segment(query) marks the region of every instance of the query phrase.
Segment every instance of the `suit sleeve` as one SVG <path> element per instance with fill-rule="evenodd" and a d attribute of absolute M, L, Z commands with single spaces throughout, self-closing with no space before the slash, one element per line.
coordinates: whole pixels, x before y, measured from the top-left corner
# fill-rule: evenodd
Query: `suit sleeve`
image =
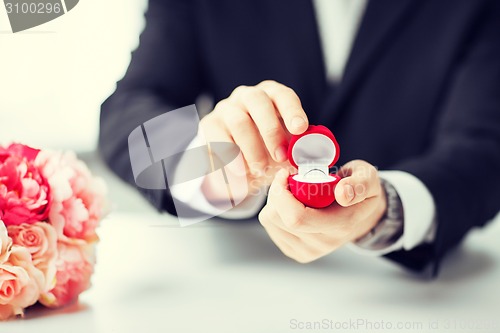
<path fill-rule="evenodd" d="M 482 226 L 494 217 L 500 208 L 500 19 L 500 1 L 490 1 L 491 7 L 485 8 L 484 15 L 476 22 L 478 26 L 474 34 L 469 39 L 462 56 L 454 67 L 452 79 L 444 96 L 442 106 L 429 150 L 423 155 L 403 162 L 394 168 L 413 174 L 423 182 L 432 194 L 435 201 L 438 226 L 435 241 L 431 244 L 424 244 L 411 251 L 398 251 L 386 256 L 414 270 L 420 270 L 430 262 L 434 261 L 434 275 L 437 274 L 440 259 L 451 249 L 457 245 L 472 228 Z"/>
<path fill-rule="evenodd" d="M 146 121 L 164 113 L 193 103 L 202 90 L 203 85 L 196 39 L 196 20 L 191 1 L 181 0 L 150 0 L 146 16 L 146 26 L 140 38 L 140 46 L 133 52 L 131 62 L 125 76 L 118 84 L 115 93 L 105 101 L 101 108 L 99 143 L 100 154 L 113 171 L 126 181 L 135 185 L 128 150 L 128 137 L 131 132 Z M 148 190 L 140 189 L 149 201 L 158 209 L 165 209 L 172 213 L 176 213 L 167 190 Z M 187 146 L 189 142 L 178 143 Z"/>

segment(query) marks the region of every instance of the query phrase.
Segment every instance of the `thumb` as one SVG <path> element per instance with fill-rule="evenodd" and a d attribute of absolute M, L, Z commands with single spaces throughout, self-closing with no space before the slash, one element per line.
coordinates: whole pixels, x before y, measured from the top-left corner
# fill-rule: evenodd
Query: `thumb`
<path fill-rule="evenodd" d="M 269 189 L 269 197 L 274 197 L 282 195 L 287 192 L 289 193 L 288 188 L 288 179 L 289 173 L 286 169 L 282 169 L 277 172 L 273 181 Z"/>
<path fill-rule="evenodd" d="M 337 203 L 342 206 L 346 207 L 354 205 L 365 200 L 365 199 L 373 197 L 381 193 L 381 189 L 380 182 L 376 168 L 367 162 L 359 160 L 355 160 L 350 162 L 343 166 L 339 172 L 344 177 L 337 185 L 335 189 L 335 195 Z"/>

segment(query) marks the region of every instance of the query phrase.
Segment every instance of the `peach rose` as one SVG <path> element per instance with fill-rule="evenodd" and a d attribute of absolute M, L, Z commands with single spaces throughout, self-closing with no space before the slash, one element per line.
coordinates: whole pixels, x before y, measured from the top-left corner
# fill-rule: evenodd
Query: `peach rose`
<path fill-rule="evenodd" d="M 91 244 L 75 244 L 60 242 L 58 244 L 58 257 L 56 263 L 57 268 L 56 279 L 56 284 L 54 288 L 48 292 L 42 294 L 39 300 L 42 304 L 48 307 L 58 307 L 66 305 L 76 301 L 80 293 L 86 290 L 90 287 L 90 279 L 92 274 L 95 261 L 95 247 Z"/>
<path fill-rule="evenodd" d="M 31 255 L 25 248 L 18 246 L 13 246 L 12 251 L 7 262 L 0 264 L 0 320 L 4 320 L 14 316 L 22 316 L 25 308 L 32 305 L 38 300 L 41 290 L 45 283 L 42 272 L 35 268 L 31 260 Z"/>
<path fill-rule="evenodd" d="M 44 292 L 53 288 L 55 283 L 56 266 L 55 262 L 57 255 L 57 235 L 54 228 L 50 224 L 43 222 L 38 222 L 34 224 L 24 224 L 17 226 L 10 226 L 7 228 L 9 236 L 11 237 L 14 245 L 22 246 L 30 252 L 34 266 L 40 270 L 44 275 L 46 283 L 43 289 Z"/>
<path fill-rule="evenodd" d="M 11 251 L 12 244 L 12 240 L 8 235 L 7 229 L 6 228 L 2 220 L 0 220 L 0 264 L 5 263 L 3 262 L 7 261 Z"/>
<path fill-rule="evenodd" d="M 80 239 L 90 242 L 98 240 L 95 230 L 107 210 L 106 187 L 102 179 L 93 177 L 90 171 L 82 161 L 78 160 L 75 154 L 71 152 L 62 153 L 43 151 L 37 155 L 35 163 L 42 170 L 42 174 L 46 177 L 53 190 L 52 196 L 53 200 L 49 214 L 49 222 L 54 226 L 60 239 L 73 238 Z"/>

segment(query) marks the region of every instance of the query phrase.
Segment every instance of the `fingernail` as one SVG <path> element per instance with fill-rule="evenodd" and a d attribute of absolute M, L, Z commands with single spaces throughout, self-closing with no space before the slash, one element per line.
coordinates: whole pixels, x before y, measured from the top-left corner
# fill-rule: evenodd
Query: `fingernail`
<path fill-rule="evenodd" d="M 306 124 L 306 121 L 301 117 L 297 116 L 293 118 L 291 122 L 292 128 L 296 129 L 300 129 L 302 127 Z"/>
<path fill-rule="evenodd" d="M 278 162 L 282 162 L 286 161 L 287 157 L 286 151 L 284 146 L 279 146 L 275 151 L 275 161 Z"/>
<path fill-rule="evenodd" d="M 352 201 L 352 200 L 354 197 L 354 189 L 352 185 L 348 184 L 344 186 L 344 190 L 346 198 L 347 198 L 348 202 Z"/>

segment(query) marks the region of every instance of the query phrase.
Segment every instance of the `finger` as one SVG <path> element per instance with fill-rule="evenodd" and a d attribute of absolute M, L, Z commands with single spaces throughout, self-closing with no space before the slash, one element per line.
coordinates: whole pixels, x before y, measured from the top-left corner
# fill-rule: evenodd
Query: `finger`
<path fill-rule="evenodd" d="M 288 188 L 288 176 L 289 174 L 287 170 L 281 169 L 276 175 L 270 187 L 268 194 L 268 205 L 272 206 L 280 217 L 282 222 L 286 229 L 295 233 L 318 233 L 322 231 L 319 229 L 323 227 L 323 223 L 319 220 L 315 220 L 314 217 L 316 210 L 305 207 L 302 203 L 295 198 Z"/>
<path fill-rule="evenodd" d="M 265 207 L 269 207 L 265 210 L 273 210 L 275 215 L 278 216 L 270 220 L 276 227 L 283 230 L 283 231 L 292 235 L 299 239 L 301 243 L 305 244 L 305 243 L 309 244 L 312 248 L 322 248 L 326 245 L 331 246 L 332 241 L 332 237 L 330 237 L 326 234 L 322 233 L 310 232 L 303 232 L 285 225 L 279 216 L 274 209 L 269 209 L 270 205 L 266 205 Z"/>
<path fill-rule="evenodd" d="M 272 207 L 266 205 L 259 215 L 259 219 L 269 236 L 279 249 L 288 257 L 300 263 L 308 263 L 318 258 L 323 255 L 323 252 L 314 247 L 307 241 L 305 241 L 293 233 L 281 227 L 283 225 L 280 221 L 279 217 Z"/>
<path fill-rule="evenodd" d="M 292 247 L 289 240 L 286 239 L 293 237 L 298 237 L 290 233 L 285 234 L 276 224 L 281 219 L 274 209 L 267 204 L 260 212 L 258 217 L 259 221 L 266 231 L 271 239 L 278 247 L 284 253 L 292 253 Z"/>
<path fill-rule="evenodd" d="M 268 204 L 260 211 L 259 218 L 261 224 L 266 225 L 272 224 L 286 232 L 298 238 L 302 238 L 305 234 L 287 227 L 276 210 L 272 205 Z"/>
<path fill-rule="evenodd" d="M 286 133 L 278 117 L 273 103 L 267 94 L 262 90 L 256 87 L 248 87 L 241 90 L 241 99 L 243 103 L 255 124 L 271 157 L 278 162 L 284 162 L 287 158 L 287 142 Z"/>
<path fill-rule="evenodd" d="M 364 200 L 381 194 L 381 189 L 380 182 L 376 168 L 364 161 L 356 160 L 348 163 L 340 169 L 339 174 L 342 178 L 337 185 L 335 189 L 335 197 L 338 204 L 345 207 L 351 206 L 363 201 Z"/>
<path fill-rule="evenodd" d="M 208 148 L 208 154 L 207 159 L 199 163 L 208 163 L 209 171 L 205 177 L 201 188 L 202 192 L 209 202 L 216 205 L 221 202 L 227 202 L 227 187 L 220 173 L 212 171 L 218 170 L 219 166 L 226 165 L 223 161 L 227 160 L 226 156 L 234 154 L 229 147 L 218 143 L 228 143 L 235 144 L 229 133 L 225 130 L 225 126 L 221 125 L 214 119 L 204 119 L 200 125 L 200 134 L 203 136 Z M 225 177 L 231 180 L 231 192 L 233 199 L 242 196 L 246 196 L 248 191 L 246 186 L 248 178 L 246 165 L 242 158 L 236 158 L 227 165 Z"/>
<path fill-rule="evenodd" d="M 200 123 L 200 134 L 202 135 L 206 142 L 225 142 L 234 143 L 233 139 L 225 127 L 223 123 L 222 123 L 215 117 L 212 112 L 204 117 Z"/>
<path fill-rule="evenodd" d="M 291 237 L 295 237 L 290 234 L 276 226 L 272 224 L 263 225 L 267 233 L 273 242 L 279 249 L 281 252 L 289 258 L 296 260 L 297 256 L 297 250 L 296 246 L 292 245 L 293 241 L 292 241 Z"/>
<path fill-rule="evenodd" d="M 258 131 L 253 121 L 247 112 L 239 107 L 228 103 L 229 105 L 225 106 L 223 110 L 224 114 L 223 120 L 235 144 L 239 146 L 248 167 L 252 174 L 258 174 L 264 169 L 268 162 L 268 154 L 262 141 Z"/>
<path fill-rule="evenodd" d="M 300 101 L 300 99 L 292 89 L 284 85 L 274 81 L 264 81 L 257 85 L 260 89 L 264 90 L 273 102 L 278 112 L 283 119 L 287 129 L 291 134 L 298 135 L 307 130 L 308 126 L 308 119 Z"/>
<path fill-rule="evenodd" d="M 298 220 L 292 225 L 287 224 L 283 227 L 279 225 L 278 226 L 296 235 L 305 241 L 319 248 L 325 245 L 329 246 L 332 251 L 346 242 L 346 240 L 352 240 L 351 235 L 354 224 L 372 216 L 380 202 L 377 198 L 370 198 L 356 205 L 348 207 L 343 207 L 337 204 L 335 204 L 323 209 L 315 209 L 307 208 L 303 218 Z"/>
<path fill-rule="evenodd" d="M 322 220 L 318 218 L 320 210 L 318 210 L 306 207 L 299 201 L 298 201 L 288 189 L 288 170 L 282 169 L 277 173 L 269 190 L 267 203 L 275 209 L 281 220 L 286 230 L 302 237 L 301 233 L 310 233 L 312 234 L 321 233 L 325 226 L 324 216 Z"/>
<path fill-rule="evenodd" d="M 337 204 L 332 205 L 326 209 L 326 213 L 330 215 L 332 223 L 329 225 L 325 224 L 325 226 L 331 230 L 334 229 L 336 234 L 337 232 L 340 239 L 345 238 L 346 235 L 341 233 L 351 231 L 353 224 L 371 217 L 377 210 L 381 202 L 379 198 L 373 197 L 365 200 L 355 205 L 344 207 Z"/>
<path fill-rule="evenodd" d="M 305 206 L 293 196 L 293 195 L 288 189 L 288 171 L 282 168 L 276 175 L 270 187 L 268 194 L 268 199 L 267 203 L 273 207 L 280 217 L 284 225 L 290 227 L 298 224 L 303 217 Z"/>
<path fill-rule="evenodd" d="M 199 134 L 203 137 L 204 141 L 209 148 L 209 153 L 211 154 L 211 158 L 214 159 L 220 159 L 219 154 L 223 154 L 226 152 L 225 149 L 212 149 L 216 143 L 228 143 L 235 144 L 234 140 L 230 134 L 227 130 L 225 125 L 209 114 L 201 121 L 200 126 L 200 130 Z M 238 170 L 241 175 L 245 175 L 246 173 L 243 167 L 243 170 Z M 211 163 L 212 169 L 217 164 L 212 160 Z M 222 160 L 226 160 L 223 157 Z"/>

